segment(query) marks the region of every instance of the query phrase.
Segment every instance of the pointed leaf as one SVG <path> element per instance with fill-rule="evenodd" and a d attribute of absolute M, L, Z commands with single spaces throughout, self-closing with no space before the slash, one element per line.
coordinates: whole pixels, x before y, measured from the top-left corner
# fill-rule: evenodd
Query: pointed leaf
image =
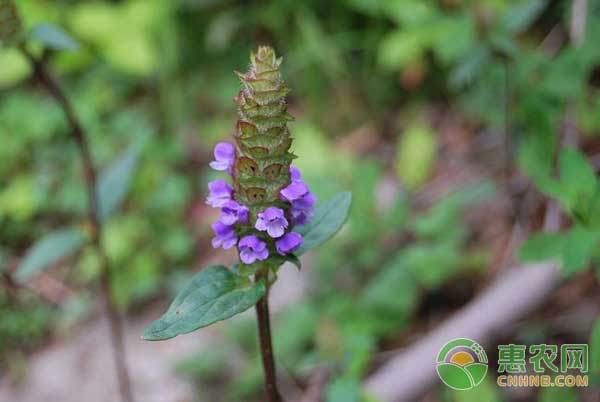
<path fill-rule="evenodd" d="M 122 156 L 115 162 L 101 173 L 97 186 L 97 192 L 99 200 L 99 209 L 101 221 L 104 221 L 118 208 L 125 198 L 137 166 L 142 144 L 142 141 L 132 143 Z"/>
<path fill-rule="evenodd" d="M 253 306 L 265 293 L 264 283 L 251 283 L 245 278 L 239 276 L 223 266 L 211 266 L 204 269 L 193 277 L 191 281 L 178 295 L 172 303 L 167 312 L 159 319 L 151 323 L 143 332 L 142 338 L 146 340 L 164 340 L 172 338 L 178 335 L 185 334 L 207 326 L 219 321 L 224 320 L 244 311 Z"/>
<path fill-rule="evenodd" d="M 66 229 L 54 231 L 48 234 L 29 249 L 26 255 L 16 271 L 16 279 L 22 282 L 26 280 L 32 276 L 43 271 L 51 266 L 55 262 L 76 252 L 86 241 L 86 236 L 78 229 L 70 228 L 72 229 Z"/>
<path fill-rule="evenodd" d="M 77 51 L 79 48 L 79 44 L 66 32 L 60 27 L 50 24 L 39 24 L 34 27 L 29 34 L 30 39 L 41 42 L 45 47 L 57 50 L 62 50 Z"/>
<path fill-rule="evenodd" d="M 560 257 L 562 253 L 565 240 L 565 235 L 558 233 L 539 233 L 531 236 L 521 245 L 518 251 L 518 256 L 521 261 L 526 262 L 537 261 Z"/>
<path fill-rule="evenodd" d="M 347 218 L 353 195 L 349 192 L 343 192 L 338 194 L 326 202 L 317 206 L 314 215 L 307 225 L 306 225 L 295 230 L 303 236 L 304 242 L 295 254 L 299 256 L 305 252 L 322 244 L 332 237 L 343 225 Z"/>

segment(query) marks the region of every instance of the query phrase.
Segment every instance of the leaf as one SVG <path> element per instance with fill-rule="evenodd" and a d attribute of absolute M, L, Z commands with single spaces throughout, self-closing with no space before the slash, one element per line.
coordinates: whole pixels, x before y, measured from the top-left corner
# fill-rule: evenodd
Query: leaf
<path fill-rule="evenodd" d="M 434 164 L 437 147 L 434 135 L 430 127 L 424 124 L 418 123 L 408 128 L 398 143 L 396 167 L 396 172 L 406 187 L 410 189 L 415 189 L 424 183 L 428 177 Z"/>
<path fill-rule="evenodd" d="M 87 239 L 85 235 L 78 229 L 71 228 L 51 232 L 29 249 L 26 255 L 16 271 L 16 279 L 22 282 L 26 280 L 32 276 L 43 271 L 57 261 L 74 253 L 84 244 Z"/>
<path fill-rule="evenodd" d="M 295 255 L 293 254 L 287 254 L 287 255 L 282 258 L 284 258 L 284 262 L 289 262 L 295 265 L 298 270 L 301 270 L 302 267 L 300 259 Z"/>
<path fill-rule="evenodd" d="M 101 221 L 105 221 L 120 205 L 123 201 L 126 195 L 133 177 L 138 161 L 143 140 L 132 143 L 122 156 L 115 162 L 101 173 L 97 186 L 97 193 L 99 200 L 99 209 Z"/>
<path fill-rule="evenodd" d="M 219 321 L 224 320 L 244 311 L 253 306 L 265 293 L 264 283 L 249 283 L 245 278 L 238 276 L 223 266 L 211 266 L 204 269 L 193 277 L 190 283 L 180 292 L 164 315 L 159 319 L 153 322 L 143 331 L 142 338 L 149 341 L 170 339 L 178 335 L 185 334 L 207 326 Z"/>
<path fill-rule="evenodd" d="M 591 165 L 581 153 L 574 149 L 567 148 L 562 151 L 559 158 L 559 169 L 561 181 L 568 190 L 568 196 L 571 201 L 570 207 L 573 208 L 580 197 L 583 196 L 591 197 L 596 190 L 597 180 L 594 169 Z"/>
<path fill-rule="evenodd" d="M 547 4 L 547 0 L 529 0 L 520 3 L 510 8 L 502 15 L 500 24 L 509 31 L 515 33 L 519 33 L 527 29 L 544 10 Z"/>
<path fill-rule="evenodd" d="M 540 389 L 538 398 L 538 402 L 579 402 L 579 397 L 578 399 L 577 392 L 572 388 L 563 388 L 549 387 L 545 387 Z"/>
<path fill-rule="evenodd" d="M 429 45 L 429 38 L 422 29 L 415 28 L 408 30 L 396 30 L 384 36 L 379 45 L 378 54 L 378 62 L 384 69 L 392 71 L 400 69 L 404 67 L 412 61 L 417 60 L 421 57 Z"/>
<path fill-rule="evenodd" d="M 518 256 L 520 260 L 524 262 L 537 261 L 553 258 L 557 258 L 561 255 L 563 248 L 563 244 L 565 239 L 564 235 L 557 233 L 539 233 L 531 236 L 521 245 L 518 251 Z"/>
<path fill-rule="evenodd" d="M 302 235 L 304 239 L 303 244 L 295 253 L 298 257 L 307 251 L 320 245 L 332 237 L 342 226 L 347 218 L 353 195 L 349 192 L 343 192 L 336 195 L 326 202 L 317 206 L 314 215 L 307 225 L 299 228 L 296 231 Z"/>
<path fill-rule="evenodd" d="M 79 50 L 79 44 L 65 31 L 60 27 L 50 24 L 37 24 L 29 33 L 29 38 L 41 42 L 45 47 L 57 50 L 64 50 L 75 51 Z"/>
<path fill-rule="evenodd" d="M 494 382 L 488 378 L 483 381 L 477 386 L 471 389 L 463 390 L 449 390 L 450 397 L 449 401 L 454 402 L 478 402 L 482 401 L 489 402 L 498 402 L 502 401 L 499 394 L 498 389 Z"/>
<path fill-rule="evenodd" d="M 359 402 L 361 391 L 361 386 L 359 380 L 352 378 L 338 378 L 331 382 L 327 389 L 326 402 Z"/>
<path fill-rule="evenodd" d="M 600 233 L 597 231 L 592 231 L 582 226 L 578 225 L 574 227 L 566 234 L 563 249 L 563 268 L 566 274 L 573 274 L 585 269 L 600 239 Z"/>

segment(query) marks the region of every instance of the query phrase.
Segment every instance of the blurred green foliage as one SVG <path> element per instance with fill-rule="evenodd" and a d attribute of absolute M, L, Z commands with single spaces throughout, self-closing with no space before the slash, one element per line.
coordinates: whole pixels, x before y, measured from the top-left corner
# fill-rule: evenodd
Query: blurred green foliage
<path fill-rule="evenodd" d="M 486 181 L 455 191 L 425 208 L 417 204 L 415 195 L 435 173 L 443 142 L 434 123 L 423 117 L 431 105 L 444 105 L 447 113 L 461 117 L 472 130 L 488 130 L 498 135 L 507 128 L 515 163 L 542 191 L 558 199 L 575 224 L 566 234 L 534 236 L 520 251 L 527 260 L 560 256 L 568 273 L 577 273 L 598 256 L 599 181 L 583 155 L 569 150 L 559 152 L 559 131 L 568 102 L 574 105 L 576 123 L 585 137 L 600 133 L 598 67 L 600 63 L 600 4 L 590 0 L 584 41 L 578 48 L 568 43 L 570 1 L 514 0 L 387 0 L 291 1 L 123 0 L 114 2 L 71 0 L 20 0 L 17 4 L 34 53 L 44 56 L 64 86 L 90 136 L 92 152 L 103 172 L 128 158 L 127 150 L 141 144 L 135 165 L 115 175 L 118 179 L 131 178 L 124 194 L 107 194 L 122 200 L 106 222 L 105 245 L 115 268 L 113 297 L 123 309 L 131 309 L 177 287 L 199 261 L 214 257 L 208 243 L 211 217 L 203 205 L 205 183 L 214 177 L 206 168 L 212 145 L 232 132 L 236 115 L 232 98 L 240 88 L 232 69 L 243 70 L 250 50 L 263 43 L 272 45 L 286 58 L 284 74 L 292 89 L 291 110 L 298 120 L 292 127 L 297 164 L 321 201 L 347 189 L 354 193 L 351 217 L 342 232 L 311 259 L 313 282 L 308 299 L 275 316 L 276 351 L 282 365 L 294 373 L 306 374 L 317 364 L 327 364 L 333 373 L 327 401 L 370 400 L 361 392 L 358 380 L 370 370 L 379 349 L 386 349 L 410 329 L 424 296 L 456 282 L 472 283 L 490 260 L 489 252 L 474 244 L 463 213 L 494 196 L 494 184 Z M 81 163 L 59 107 L 30 80 L 31 69 L 16 48 L 0 48 L 0 272 L 13 270 L 37 241 L 62 228 L 88 229 Z M 197 381 L 201 394 L 219 394 L 220 401 L 249 400 L 260 391 L 261 372 L 256 349 L 254 322 L 240 319 L 222 329 L 233 346 L 214 348 L 177 365 L 178 371 Z M 91 308 L 92 286 L 98 275 L 98 258 L 90 247 L 66 253 L 50 267 L 79 294 L 78 300 L 51 308 L 36 299 L 20 311 L 0 297 L 0 354 L 9 349 L 29 348 L 54 328 L 48 317 L 55 313 L 69 321 L 74 309 Z M 372 153 L 340 146 L 360 126 L 376 127 L 362 135 L 378 143 Z M 450 401 L 501 399 L 485 386 L 473 395 L 445 394 Z M 231 381 L 231 356 L 241 357 L 246 357 L 242 375 Z M 391 180 L 395 191 L 387 200 L 382 187 Z M 540 396 L 542 401 L 554 400 L 550 389 Z M 32 298 L 27 289 L 18 297 Z"/>

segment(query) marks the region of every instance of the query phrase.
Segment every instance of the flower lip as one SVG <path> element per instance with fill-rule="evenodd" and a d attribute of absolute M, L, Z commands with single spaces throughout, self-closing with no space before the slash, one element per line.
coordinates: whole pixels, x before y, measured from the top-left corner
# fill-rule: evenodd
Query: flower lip
<path fill-rule="evenodd" d="M 220 221 L 228 225 L 232 225 L 238 222 L 244 223 L 248 223 L 248 219 L 249 209 L 245 206 L 240 204 L 234 200 L 230 200 L 223 204 L 220 217 Z"/>
<path fill-rule="evenodd" d="M 279 238 L 284 234 L 285 230 L 288 226 L 288 222 L 286 218 L 282 209 L 275 207 L 270 207 L 262 212 L 258 213 L 255 228 L 260 231 L 266 231 L 270 237 L 275 238 Z"/>
<path fill-rule="evenodd" d="M 214 154 L 215 160 L 209 163 L 209 166 L 214 169 L 220 171 L 226 170 L 230 173 L 234 163 L 235 155 L 235 148 L 232 143 L 224 142 L 220 142 L 216 144 L 213 152 Z"/>
<path fill-rule="evenodd" d="M 303 237 L 299 233 L 293 232 L 289 232 L 280 239 L 276 241 L 276 246 L 277 252 L 281 255 L 285 255 L 293 252 L 299 248 L 303 241 Z"/>
<path fill-rule="evenodd" d="M 236 233 L 232 226 L 227 225 L 220 221 L 218 221 L 211 225 L 211 226 L 215 234 L 215 237 L 211 241 L 213 248 L 221 248 L 228 249 L 234 246 L 237 242 L 238 238 Z"/>
<path fill-rule="evenodd" d="M 292 202 L 303 197 L 305 195 L 310 192 L 309 188 L 304 182 L 300 181 L 291 181 L 293 182 L 280 191 L 280 195 L 287 201 Z"/>
<path fill-rule="evenodd" d="M 210 182 L 208 185 L 209 189 L 209 194 L 206 199 L 206 203 L 212 207 L 216 208 L 221 207 L 226 203 L 231 200 L 233 192 L 233 188 L 224 180 L 221 179 Z"/>
<path fill-rule="evenodd" d="M 249 235 L 242 238 L 238 244 L 240 253 L 240 259 L 246 264 L 251 264 L 258 260 L 264 260 L 268 258 L 269 252 L 267 246 L 265 242 L 260 240 L 256 235 Z"/>

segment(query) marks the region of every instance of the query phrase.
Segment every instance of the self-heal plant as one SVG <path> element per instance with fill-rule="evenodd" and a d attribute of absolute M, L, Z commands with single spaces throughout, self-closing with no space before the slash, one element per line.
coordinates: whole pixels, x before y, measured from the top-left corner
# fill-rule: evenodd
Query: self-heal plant
<path fill-rule="evenodd" d="M 243 87 L 235 98 L 239 114 L 233 143 L 221 142 L 214 147 L 214 160 L 209 165 L 214 169 L 228 174 L 229 180 L 220 179 L 210 182 L 206 204 L 220 209 L 219 219 L 212 226 L 214 233 L 212 247 L 228 249 L 237 246 L 240 262 L 230 269 L 223 266 L 210 266 L 199 272 L 174 300 L 165 314 L 146 328 L 142 336 L 145 340 L 164 340 L 196 330 L 244 311 L 256 304 L 260 346 L 264 369 L 267 398 L 269 402 L 282 401 L 277 388 L 271 338 L 268 299 L 269 288 L 276 279 L 277 270 L 287 260 L 300 267 L 299 256 L 329 239 L 340 229 L 346 218 L 351 202 L 351 193 L 340 193 L 327 202 L 316 206 L 316 198 L 302 178 L 300 171 L 290 164 L 295 157 L 290 151 L 292 138 L 288 125 L 293 119 L 287 110 L 286 96 L 290 90 L 284 85 L 280 70 L 281 60 L 270 47 L 259 47 L 258 52 L 251 55 L 250 69 L 245 74 L 237 73 Z"/>

